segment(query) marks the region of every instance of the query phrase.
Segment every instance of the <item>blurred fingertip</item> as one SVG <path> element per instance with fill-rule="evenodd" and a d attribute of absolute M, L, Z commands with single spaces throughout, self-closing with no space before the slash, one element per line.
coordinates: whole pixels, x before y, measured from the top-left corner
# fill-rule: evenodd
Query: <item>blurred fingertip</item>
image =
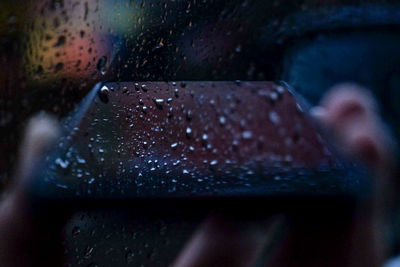
<path fill-rule="evenodd" d="M 25 129 L 24 137 L 19 149 L 19 159 L 15 173 L 14 184 L 14 190 L 20 190 L 21 186 L 25 186 L 27 180 L 33 173 L 37 163 L 51 146 L 57 140 L 60 135 L 60 130 L 58 122 L 56 118 L 44 112 L 42 112 L 32 117 L 29 121 Z"/>
<path fill-rule="evenodd" d="M 60 133 L 58 122 L 55 117 L 46 113 L 41 112 L 30 119 L 27 126 L 25 134 L 24 145 L 27 147 L 22 147 L 22 150 L 28 149 L 32 149 L 36 155 L 41 153 L 51 144 L 59 137 Z"/>

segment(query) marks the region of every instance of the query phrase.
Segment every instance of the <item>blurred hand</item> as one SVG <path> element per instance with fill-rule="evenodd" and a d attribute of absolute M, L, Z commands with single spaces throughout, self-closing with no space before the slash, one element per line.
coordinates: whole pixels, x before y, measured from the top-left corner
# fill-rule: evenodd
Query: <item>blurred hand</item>
<path fill-rule="evenodd" d="M 37 163 L 49 147 L 57 138 L 59 134 L 58 122 L 53 118 L 45 114 L 41 114 L 31 119 L 27 126 L 24 139 L 21 145 L 17 167 L 14 178 L 8 191 L 4 193 L 4 197 L 0 205 L 0 266 L 60 266 L 62 261 L 61 230 L 66 218 L 61 210 L 49 205 L 39 207 L 33 206 L 28 196 L 27 192 L 32 181 L 28 181 L 31 179 Z"/>
<path fill-rule="evenodd" d="M 257 266 L 261 265 L 274 266 L 382 266 L 383 251 L 381 236 L 379 232 L 382 204 L 379 200 L 384 198 L 383 185 L 389 182 L 387 178 L 391 176 L 393 161 L 393 141 L 388 131 L 379 116 L 376 103 L 371 95 L 365 90 L 355 85 L 345 84 L 332 88 L 323 98 L 319 106 L 313 109 L 312 113 L 324 128 L 333 134 L 334 140 L 343 152 L 344 156 L 355 158 L 368 166 L 375 177 L 375 195 L 371 203 L 359 208 L 359 212 L 354 216 L 343 218 L 344 222 L 337 223 L 328 218 L 320 218 L 322 214 L 316 214 L 307 218 L 290 218 L 284 221 L 280 218 L 270 225 L 274 226 L 261 234 L 260 229 L 252 229 L 253 226 L 231 222 L 213 218 L 206 221 L 195 234 L 175 262 L 175 267 L 213 266 Z M 273 245 L 278 246 L 271 255 L 261 255 L 266 252 L 263 248 L 274 236 L 277 223 L 282 224 L 287 233 L 283 241 Z M 260 259 L 268 259 L 261 263 Z"/>

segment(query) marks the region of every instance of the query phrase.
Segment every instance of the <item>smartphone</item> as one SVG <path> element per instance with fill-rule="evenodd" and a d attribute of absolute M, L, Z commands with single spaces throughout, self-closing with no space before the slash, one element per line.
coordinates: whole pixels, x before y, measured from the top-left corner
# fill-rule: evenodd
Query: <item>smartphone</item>
<path fill-rule="evenodd" d="M 358 164 L 343 160 L 324 136 L 308 113 L 308 107 L 297 93 L 285 83 L 236 81 L 232 82 L 107 82 L 97 84 L 72 114 L 63 120 L 63 136 L 38 167 L 31 194 L 37 199 L 82 205 L 121 203 L 152 213 L 163 211 L 179 210 L 185 213 L 219 210 L 235 213 L 240 211 L 250 213 L 254 211 L 298 209 L 332 205 L 346 205 L 368 195 L 369 182 L 368 175 Z"/>

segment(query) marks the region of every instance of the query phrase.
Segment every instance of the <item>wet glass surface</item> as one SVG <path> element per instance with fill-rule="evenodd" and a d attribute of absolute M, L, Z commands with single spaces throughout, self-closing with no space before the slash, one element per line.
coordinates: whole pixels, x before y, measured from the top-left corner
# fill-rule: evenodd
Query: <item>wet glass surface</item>
<path fill-rule="evenodd" d="M 339 160 L 328 147 L 305 112 L 306 107 L 299 103 L 286 86 L 267 82 L 127 82 L 98 84 L 72 115 L 65 119 L 65 134 L 43 164 L 34 181 L 41 181 L 34 190 L 50 198 L 147 199 L 160 199 L 214 196 L 218 197 L 296 195 L 331 195 L 350 194 L 361 181 L 355 176 L 347 176 L 346 171 L 351 165 Z"/>
<path fill-rule="evenodd" d="M 217 1 L 110 1 L 95 0 L 81 1 L 57 0 L 22 1 L 1 1 L 0 84 L 0 122 L 2 143 L 0 147 L 2 154 L 8 154 L 0 160 L 2 183 L 6 183 L 15 160 L 17 143 L 26 119 L 39 110 L 47 110 L 62 117 L 72 110 L 97 82 L 107 80 L 118 81 L 211 80 L 279 80 L 282 69 L 282 57 L 287 47 L 292 45 L 293 36 L 313 34 L 314 32 L 335 31 L 349 25 L 353 28 L 375 25 L 385 26 L 398 24 L 396 13 L 398 9 L 397 1 L 366 0 L 362 1 Z"/>
<path fill-rule="evenodd" d="M 271 103 L 283 96 L 269 83 L 264 91 L 246 92 L 246 98 L 237 93 L 239 85 L 232 83 L 219 93 L 208 86 L 196 88 L 193 99 L 190 86 L 159 84 L 157 90 L 150 83 L 147 90 L 141 86 L 148 81 L 201 80 L 207 81 L 236 80 L 280 80 L 283 72 L 292 74 L 284 77 L 305 95 L 311 91 L 307 86 L 316 73 L 312 71 L 303 84 L 295 75 L 305 77 L 307 73 L 294 71 L 282 62 L 286 52 L 296 50 L 296 38 L 300 36 L 323 43 L 327 39 L 316 37 L 315 32 L 332 33 L 345 29 L 347 34 L 359 27 L 368 30 L 374 26 L 396 28 L 399 23 L 398 1 L 367 0 L 361 1 L 320 1 L 314 0 L 294 1 L 208 0 L 174 1 L 38 0 L 34 1 L 4 0 L 0 4 L 0 182 L 3 186 L 7 184 L 16 161 L 16 153 L 26 121 L 35 111 L 46 110 L 65 119 L 99 81 L 139 81 L 139 90 L 132 84 L 106 84 L 100 95 L 92 94 L 89 110 L 84 109 L 85 119 L 73 119 L 83 124 L 70 126 L 71 140 L 65 140 L 62 154 L 54 155 L 49 166 L 55 168 L 46 176 L 52 184 L 42 196 L 69 194 L 82 197 L 134 193 L 140 195 L 151 193 L 188 192 L 195 192 L 226 188 L 226 183 L 236 173 L 234 184 L 247 189 L 252 182 L 262 185 L 255 177 L 264 177 L 270 187 L 280 192 L 290 190 L 291 176 L 284 170 L 298 164 L 298 170 L 307 165 L 305 176 L 309 177 L 309 164 L 316 166 L 321 162 L 332 170 L 331 157 L 324 154 L 323 146 L 301 118 L 294 102 Z M 111 265 L 158 266 L 172 261 L 197 224 L 173 221 L 162 222 L 141 220 L 133 222 L 133 215 L 128 211 L 94 211 L 77 214 L 65 228 L 67 266 L 107 266 Z M 395 59 L 388 69 L 389 83 L 377 95 L 385 101 L 386 114 L 398 114 L 398 71 Z M 304 72 L 308 62 L 316 63 L 315 57 L 295 57 Z M 315 189 L 315 180 L 308 180 L 297 187 L 309 192 Z M 311 97 L 315 102 L 330 83 L 314 85 L 319 92 Z M 172 131 L 161 143 L 157 142 L 165 120 L 164 131 Z M 274 130 L 261 132 L 258 123 L 261 119 Z M 303 126 L 302 133 L 294 136 L 293 120 Z M 237 170 L 232 167 L 231 156 L 244 167 Z M 365 85 L 375 84 L 364 71 Z M 327 52 L 317 53 L 317 59 L 328 59 Z M 337 83 L 349 78 L 330 75 Z M 204 114 L 201 104 L 201 91 L 205 91 Z M 269 111 L 262 115 L 256 107 L 264 107 Z M 277 164 L 279 171 L 271 172 L 273 164 Z M 268 150 L 276 151 L 274 155 L 262 154 Z M 266 166 L 259 159 L 267 160 L 271 165 Z M 255 157 L 250 160 L 246 157 L 248 152 Z M 111 192 L 104 188 L 115 188 L 119 191 Z M 316 171 L 326 174 L 327 168 Z M 149 184 L 148 177 L 157 177 Z M 246 114 L 253 114 L 256 118 L 248 118 Z M 103 181 L 112 182 L 105 187 Z M 260 141 L 259 136 L 269 137 Z M 216 98 L 214 106 L 209 102 Z M 333 185 L 327 182 L 325 189 Z M 289 95 L 285 92 L 285 102 Z"/>

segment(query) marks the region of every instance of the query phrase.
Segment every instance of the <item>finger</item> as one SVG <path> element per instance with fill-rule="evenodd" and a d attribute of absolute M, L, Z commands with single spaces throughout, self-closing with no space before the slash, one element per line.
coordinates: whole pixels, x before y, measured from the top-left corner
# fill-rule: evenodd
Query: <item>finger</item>
<path fill-rule="evenodd" d="M 52 223 L 52 218 L 45 218 L 38 216 L 34 211 L 29 199 L 26 195 L 27 188 L 36 164 L 54 141 L 58 135 L 59 131 L 56 121 L 51 117 L 42 113 L 30 120 L 26 129 L 25 136 L 20 149 L 18 167 L 11 187 L 5 198 L 0 205 L 0 266 L 55 266 L 60 265 L 61 254 L 60 229 L 60 224 Z"/>
<path fill-rule="evenodd" d="M 37 164 L 42 158 L 44 154 L 54 143 L 60 135 L 60 129 L 57 120 L 53 117 L 44 113 L 40 113 L 29 120 L 28 124 L 26 128 L 24 138 L 20 148 L 17 166 L 11 188 L 11 192 L 19 195 L 23 195 L 25 189 L 29 184 L 33 173 Z"/>
<path fill-rule="evenodd" d="M 378 173 L 391 169 L 393 164 L 393 146 L 394 141 L 386 125 L 382 121 L 379 116 L 377 105 L 369 92 L 358 86 L 351 84 L 343 84 L 334 87 L 327 93 L 321 102 L 321 105 L 313 110 L 312 113 L 321 123 L 324 126 L 334 133 L 337 143 L 348 156 L 359 159 L 362 162 L 370 166 L 372 170 Z"/>
<path fill-rule="evenodd" d="M 207 220 L 194 235 L 175 262 L 173 266 L 178 267 L 213 266 L 253 266 L 271 242 L 275 241 L 274 235 L 282 229 L 284 224 L 282 217 L 273 218 L 270 222 L 268 230 L 255 224 L 243 223 L 229 221 L 214 217 Z"/>
<path fill-rule="evenodd" d="M 334 220 L 330 217 L 324 218 L 319 214 L 309 216 L 305 218 L 293 218 L 294 222 L 288 239 L 283 250 L 275 257 L 274 266 L 379 266 L 381 262 L 382 250 L 379 229 L 377 221 L 378 215 L 376 211 L 380 209 L 375 195 L 373 202 L 363 203 L 355 214 L 345 217 L 339 211 L 334 211 L 338 219 Z M 361 87 L 351 84 L 344 84 L 333 87 L 325 96 L 318 107 L 310 112 L 315 118 L 319 120 L 321 125 L 328 129 L 333 135 L 335 142 L 348 157 L 356 158 L 367 165 L 374 173 L 377 179 L 373 189 L 378 192 L 376 184 L 382 185 L 382 177 L 388 176 L 388 172 L 391 168 L 393 156 L 392 145 L 393 141 L 389 132 L 379 116 L 377 106 L 371 94 Z"/>

